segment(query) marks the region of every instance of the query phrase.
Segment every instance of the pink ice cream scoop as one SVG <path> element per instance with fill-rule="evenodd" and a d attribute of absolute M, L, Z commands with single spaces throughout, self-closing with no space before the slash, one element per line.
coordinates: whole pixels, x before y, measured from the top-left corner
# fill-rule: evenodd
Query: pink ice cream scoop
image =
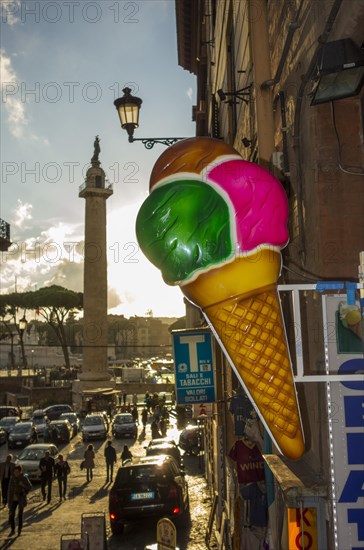
<path fill-rule="evenodd" d="M 205 175 L 207 179 L 217 184 L 228 196 L 235 209 L 236 217 L 235 221 L 238 243 L 241 251 L 249 251 L 261 245 L 265 244 L 284 248 L 289 239 L 287 227 L 288 217 L 288 202 L 284 189 L 278 180 L 266 170 L 258 165 L 240 159 L 224 161 L 218 164 L 218 158 L 211 169 L 207 168 Z"/>

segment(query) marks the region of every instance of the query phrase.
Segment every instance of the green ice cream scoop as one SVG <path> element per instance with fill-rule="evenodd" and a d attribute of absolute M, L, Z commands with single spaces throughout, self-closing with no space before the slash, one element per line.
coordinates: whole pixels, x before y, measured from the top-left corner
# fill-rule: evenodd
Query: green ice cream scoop
<path fill-rule="evenodd" d="M 149 260 L 162 271 L 163 278 L 167 284 L 177 284 L 188 279 L 197 271 L 218 263 L 232 255 L 232 244 L 229 207 L 222 196 L 209 185 L 201 181 L 185 179 L 171 182 L 155 188 L 142 205 L 139 211 L 136 222 L 136 233 L 140 247 Z"/>

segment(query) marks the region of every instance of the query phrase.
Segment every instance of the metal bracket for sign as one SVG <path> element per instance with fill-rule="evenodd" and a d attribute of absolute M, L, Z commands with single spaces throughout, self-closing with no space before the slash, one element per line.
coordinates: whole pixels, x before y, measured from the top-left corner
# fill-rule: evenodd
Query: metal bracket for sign
<path fill-rule="evenodd" d="M 290 292 L 292 298 L 293 314 L 296 332 L 295 352 L 296 358 L 297 372 L 294 376 L 295 382 L 326 382 L 363 381 L 363 374 L 330 374 L 326 368 L 326 374 L 314 375 L 306 375 L 304 372 L 304 366 L 302 344 L 302 340 L 300 300 L 300 292 L 305 291 L 321 292 L 328 291 L 335 291 L 342 290 L 343 292 L 347 291 L 348 301 L 352 298 L 353 290 L 364 289 L 364 283 L 356 283 L 332 282 L 327 281 L 315 284 L 294 284 L 278 285 L 278 292 Z M 324 334 L 325 344 L 328 340 L 328 326 L 325 311 L 323 307 Z M 325 295 L 322 295 L 322 299 L 324 303 Z"/>

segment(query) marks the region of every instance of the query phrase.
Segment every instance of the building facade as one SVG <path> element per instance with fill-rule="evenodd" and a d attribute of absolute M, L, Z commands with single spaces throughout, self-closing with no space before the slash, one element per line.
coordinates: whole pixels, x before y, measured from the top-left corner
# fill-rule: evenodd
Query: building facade
<path fill-rule="evenodd" d="M 197 76 L 197 97 L 193 112 L 197 136 L 215 137 L 234 147 L 244 159 L 262 165 L 280 179 L 286 191 L 290 208 L 289 228 L 290 241 L 283 254 L 282 284 L 316 283 L 320 281 L 358 281 L 359 253 L 364 249 L 364 158 L 363 135 L 364 101 L 363 88 L 351 97 L 311 105 L 325 45 L 350 38 L 357 47 L 359 59 L 363 54 L 364 1 L 359 0 L 335 1 L 284 0 L 176 0 L 177 37 L 179 65 Z M 281 496 L 282 506 L 268 517 L 275 548 L 288 548 L 287 508 L 299 506 L 290 500 L 284 485 L 288 475 L 294 487 L 297 479 L 303 483 L 307 498 L 317 498 L 324 511 L 318 521 L 318 535 L 328 548 L 341 548 L 337 536 L 335 499 L 332 493 L 330 427 L 328 395 L 325 381 L 296 383 L 306 437 L 306 452 L 300 461 L 272 468 L 274 476 L 267 478 Z M 238 382 L 216 342 L 215 351 L 217 391 L 214 415 L 206 427 L 206 459 L 208 480 L 218 495 L 217 507 L 220 524 L 227 520 L 229 534 L 237 548 L 242 531 L 242 521 L 237 510 L 238 483 L 234 469 L 227 455 L 237 441 L 231 404 L 239 389 Z M 300 304 L 303 370 L 306 376 L 323 376 L 326 372 L 325 326 L 321 300 L 317 292 L 306 290 Z M 295 370 L 298 343 L 291 299 L 282 293 L 282 305 Z M 351 520 L 352 540 L 359 545 L 360 535 L 356 522 Z M 268 494 L 268 505 L 275 497 Z"/>

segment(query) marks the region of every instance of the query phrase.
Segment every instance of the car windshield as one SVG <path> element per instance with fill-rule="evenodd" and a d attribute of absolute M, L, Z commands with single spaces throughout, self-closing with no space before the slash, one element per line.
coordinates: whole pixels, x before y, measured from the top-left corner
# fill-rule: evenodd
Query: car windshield
<path fill-rule="evenodd" d="M 0 421 L 0 425 L 5 426 L 15 424 L 17 422 L 17 418 L 13 417 L 5 417 Z"/>
<path fill-rule="evenodd" d="M 60 418 L 65 420 L 74 421 L 76 420 L 76 415 L 71 413 L 62 413 Z"/>
<path fill-rule="evenodd" d="M 132 415 L 125 415 L 121 416 L 116 416 L 115 419 L 115 423 L 118 424 L 129 424 L 134 422 Z"/>
<path fill-rule="evenodd" d="M 12 429 L 12 433 L 22 433 L 29 432 L 31 429 L 31 424 L 25 423 L 19 423 Z"/>
<path fill-rule="evenodd" d="M 46 422 L 44 418 L 40 417 L 35 417 L 37 418 L 33 418 L 33 422 L 36 424 L 45 424 Z"/>
<path fill-rule="evenodd" d="M 163 464 L 161 465 L 149 465 L 133 467 L 129 468 L 125 467 L 119 469 L 116 480 L 116 485 L 119 486 L 128 485 L 133 482 L 147 481 L 151 480 L 155 480 L 158 482 L 162 482 L 171 477 L 172 475 L 168 465 Z"/>
<path fill-rule="evenodd" d="M 45 447 L 43 448 L 33 449 L 29 448 L 25 449 L 19 456 L 19 460 L 26 460 L 39 461 L 44 455 L 45 457 L 45 451 L 49 449 Z"/>
<path fill-rule="evenodd" d="M 99 417 L 95 416 L 93 417 L 89 416 L 91 417 L 86 417 L 84 422 L 84 426 L 98 425 L 103 424 L 103 420 Z"/>

